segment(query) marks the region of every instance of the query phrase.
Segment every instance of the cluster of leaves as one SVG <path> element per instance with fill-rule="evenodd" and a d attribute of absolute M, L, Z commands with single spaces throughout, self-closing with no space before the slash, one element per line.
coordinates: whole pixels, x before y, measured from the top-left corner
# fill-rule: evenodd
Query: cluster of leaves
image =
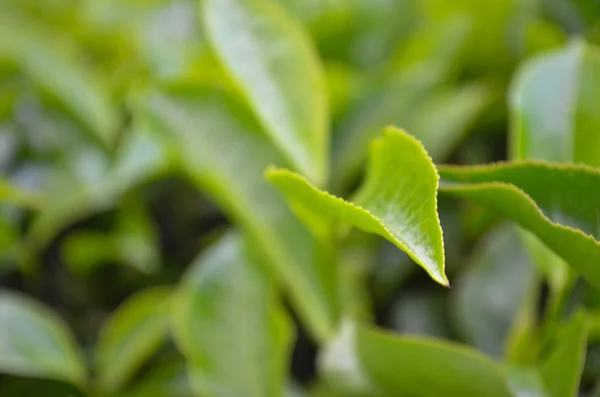
<path fill-rule="evenodd" d="M 179 396 L 333 397 L 350 396 L 572 397 L 600 395 L 600 115 L 600 49 L 593 44 L 599 37 L 600 6 L 594 1 L 459 0 L 348 1 L 262 0 L 3 0 L 0 9 L 0 331 L 0 395 Z"/>

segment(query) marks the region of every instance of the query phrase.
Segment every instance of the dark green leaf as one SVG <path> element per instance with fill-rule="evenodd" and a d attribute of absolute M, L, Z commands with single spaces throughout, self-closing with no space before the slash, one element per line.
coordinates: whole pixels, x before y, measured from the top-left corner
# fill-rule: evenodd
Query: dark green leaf
<path fill-rule="evenodd" d="M 600 171 L 585 166 L 563 165 L 535 162 L 520 162 L 499 164 L 487 166 L 461 167 L 444 166 L 438 169 L 442 178 L 441 192 L 468 199 L 497 212 L 514 221 L 537 236 L 546 246 L 554 251 L 594 285 L 600 288 L 600 241 L 600 217 Z"/>
<path fill-rule="evenodd" d="M 329 151 L 329 131 L 328 108 L 325 96 L 325 83 L 316 53 L 299 25 L 285 14 L 277 5 L 265 0 L 204 0 L 203 5 L 203 14 L 210 40 L 226 67 L 241 86 L 251 105 L 262 122 L 267 132 L 293 165 L 297 169 L 319 185 L 325 184 L 329 175 L 328 155 Z"/>
<path fill-rule="evenodd" d="M 238 235 L 228 234 L 196 260 L 183 280 L 177 297 L 173 320 L 173 332 L 180 348 L 188 360 L 194 390 L 201 396 L 231 396 L 278 397 L 283 394 L 293 333 L 290 321 L 283 310 L 275 284 L 262 265 L 252 257 L 247 244 Z"/>
<path fill-rule="evenodd" d="M 97 379 L 97 387 L 104 392 L 111 393 L 121 389 L 129 380 L 135 372 L 157 349 L 166 340 L 168 328 L 168 311 L 170 307 L 170 289 L 161 287 L 154 287 L 137 293 L 120 306 L 112 315 L 101 331 L 95 355 L 95 364 Z"/>

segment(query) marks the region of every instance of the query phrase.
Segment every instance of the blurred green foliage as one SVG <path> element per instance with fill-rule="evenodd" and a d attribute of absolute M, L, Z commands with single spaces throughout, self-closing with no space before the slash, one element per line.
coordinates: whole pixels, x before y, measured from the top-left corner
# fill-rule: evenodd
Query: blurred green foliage
<path fill-rule="evenodd" d="M 497 396 L 592 397 L 600 395 L 600 184 L 600 2 L 591 0 L 0 0 L 0 396 L 187 397 Z M 470 166 L 508 160 L 506 165 Z"/>

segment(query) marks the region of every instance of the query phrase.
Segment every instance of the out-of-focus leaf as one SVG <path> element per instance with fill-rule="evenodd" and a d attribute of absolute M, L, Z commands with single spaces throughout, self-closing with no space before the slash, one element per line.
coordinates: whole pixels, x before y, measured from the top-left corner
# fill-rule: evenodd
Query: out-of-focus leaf
<path fill-rule="evenodd" d="M 579 385 L 584 364 L 586 351 L 588 328 L 587 316 L 581 312 L 577 312 L 561 331 L 554 342 L 554 349 L 542 365 L 541 372 L 549 397 L 578 397 Z"/>
<path fill-rule="evenodd" d="M 43 247 L 56 233 L 69 224 L 93 213 L 107 209 L 114 205 L 117 199 L 129 189 L 155 176 L 166 169 L 169 164 L 165 149 L 156 139 L 143 130 L 129 132 L 119 154 L 111 165 L 105 154 L 94 148 L 83 147 L 66 160 L 63 170 L 58 166 L 54 169 L 55 173 L 50 179 L 44 198 L 45 204 L 40 213 L 35 219 L 29 233 L 30 242 L 37 248 Z"/>
<path fill-rule="evenodd" d="M 24 376 L 63 380 L 79 386 L 84 386 L 86 379 L 86 370 L 83 357 L 69 329 L 57 315 L 30 298 L 6 291 L 0 291 L 0 372 Z"/>
<path fill-rule="evenodd" d="M 163 287 L 155 287 L 137 293 L 120 306 L 112 315 L 101 331 L 95 355 L 95 364 L 97 379 L 97 387 L 107 393 L 112 393 L 122 388 L 144 361 L 148 359 L 166 339 L 168 330 L 168 312 L 170 305 L 171 290 Z"/>
<path fill-rule="evenodd" d="M 173 319 L 173 332 L 180 348 L 188 360 L 189 367 L 193 380 L 193 386 L 198 395 L 223 396 L 234 396 L 277 397 L 283 394 L 293 333 L 290 322 L 279 301 L 276 285 L 263 266 L 252 257 L 247 244 L 237 235 L 229 234 L 196 260 L 183 280 L 176 300 Z"/>
<path fill-rule="evenodd" d="M 503 369 L 508 378 L 509 384 L 514 397 L 548 397 L 542 378 L 537 369 L 515 366 L 508 366 Z"/>
<path fill-rule="evenodd" d="M 273 270 L 285 285 L 294 305 L 308 328 L 317 340 L 328 340 L 335 331 L 339 310 L 336 270 L 328 247 L 320 244 L 292 214 L 274 188 L 264 181 L 263 174 L 265 168 L 271 164 L 284 165 L 285 161 L 268 141 L 247 111 L 224 94 L 211 88 L 182 88 L 150 92 L 140 104 L 140 116 L 147 118 L 152 127 L 171 141 L 187 174 L 220 205 L 231 218 L 240 223 L 267 259 Z"/>
<path fill-rule="evenodd" d="M 320 366 L 328 380 L 342 389 L 349 386 L 351 391 L 362 392 L 366 396 L 387 396 L 408 395 L 416 397 L 449 396 L 478 397 L 482 396 L 499 397 L 510 397 L 507 382 L 498 365 L 476 351 L 462 346 L 427 338 L 405 337 L 346 323 L 342 329 L 340 336 L 331 344 L 320 358 Z"/>
<path fill-rule="evenodd" d="M 565 162 L 581 162 L 600 167 L 600 116 L 597 111 L 597 99 L 600 94 L 600 50 L 577 39 L 563 49 L 546 53 L 531 60 L 523 66 L 512 87 L 510 101 L 512 116 L 512 145 L 513 157 L 517 159 L 527 158 Z"/>
<path fill-rule="evenodd" d="M 316 53 L 301 28 L 276 5 L 266 0 L 206 0 L 203 4 L 203 14 L 209 37 L 224 64 L 240 85 L 267 132 L 293 165 L 318 185 L 325 184 L 329 176 L 329 133 L 328 107 L 325 96 L 325 83 Z"/>
<path fill-rule="evenodd" d="M 0 179 L 0 202 L 3 203 L 13 204 L 26 207 L 27 208 L 39 208 L 41 200 L 38 194 L 25 190 L 1 178 Z"/>
<path fill-rule="evenodd" d="M 342 303 L 342 311 L 345 317 L 351 318 L 357 321 L 364 321 L 370 323 L 374 321 L 373 305 L 371 299 L 368 285 L 373 263 L 373 240 L 375 236 L 363 232 L 357 231 L 346 238 L 338 249 L 338 257 L 340 284 L 340 299 Z"/>
<path fill-rule="evenodd" d="M 25 397 L 42 395 L 46 397 L 85 397 L 85 394 L 72 384 L 61 381 L 49 379 L 37 379 L 28 377 L 8 376 L 3 376 L 0 386 L 0 395 L 5 396 L 21 396 Z"/>
<path fill-rule="evenodd" d="M 77 232 L 68 236 L 63 243 L 61 249 L 64 261 L 69 268 L 76 273 L 83 275 L 88 274 L 99 265 L 106 262 L 115 262 L 130 266 L 143 273 L 149 274 L 154 273 L 158 270 L 160 257 L 156 232 L 148 216 L 144 213 L 142 204 L 136 200 L 129 202 L 122 206 L 120 215 L 115 229 L 108 232 L 101 232 L 93 230 Z"/>
<path fill-rule="evenodd" d="M 514 159 L 525 159 L 529 158 L 562 162 L 583 162 L 592 165 L 600 165 L 600 118 L 595 113 L 595 92 L 600 94 L 600 80 L 595 76 L 600 70 L 600 52 L 596 48 L 575 39 L 569 46 L 562 49 L 546 53 L 531 60 L 523 66 L 514 81 L 511 91 L 510 101 L 511 113 L 511 154 Z M 546 312 L 551 316 L 557 313 L 563 296 L 569 292 L 572 279 L 568 266 L 564 261 L 547 248 L 534 236 L 523 235 L 528 247 L 548 280 L 550 288 L 550 302 Z"/>
<path fill-rule="evenodd" d="M 484 166 L 462 167 L 444 166 L 438 168 L 442 181 L 440 188 L 441 192 L 468 199 L 497 212 L 514 221 L 537 236 L 541 241 L 567 262 L 592 284 L 600 288 L 600 241 L 600 221 L 598 217 L 600 202 L 600 172 L 587 166 L 565 165 L 535 162 L 518 162 Z"/>
<path fill-rule="evenodd" d="M 348 223 L 362 230 L 383 236 L 409 255 L 418 264 L 437 282 L 443 285 L 449 285 L 444 270 L 444 253 L 441 228 L 437 213 L 437 195 L 438 177 L 435 167 L 422 145 L 415 138 L 400 130 L 387 128 L 383 137 L 373 142 L 369 159 L 369 166 L 364 184 L 351 201 L 347 201 L 319 190 L 313 186 L 301 176 L 286 170 L 268 169 L 266 176 L 285 195 L 292 208 L 302 208 L 303 215 L 310 213 L 313 218 L 323 222 L 339 221 Z"/>
<path fill-rule="evenodd" d="M 522 4 L 513 0 L 496 0 L 492 3 L 488 3 L 486 7 L 481 7 L 481 3 L 471 0 L 457 0 L 450 3 L 443 0 L 423 0 L 419 2 L 420 7 L 419 20 L 427 27 L 432 29 L 453 19 L 462 18 L 464 24 L 468 24 L 470 29 L 463 58 L 460 60 L 465 64 L 461 67 L 482 71 L 489 74 L 500 71 L 507 67 L 514 58 L 510 50 L 510 44 L 507 38 L 508 32 L 512 27 L 514 15 L 519 8 L 525 8 Z"/>
<path fill-rule="evenodd" d="M 41 32 L 32 27 L 17 27 L 15 23 L 6 23 L 3 19 L 0 23 L 0 60 L 10 61 L 17 65 L 24 74 L 38 87 L 45 93 L 56 99 L 64 106 L 101 142 L 108 147 L 113 147 L 118 131 L 119 115 L 100 79 L 87 69 L 82 61 L 66 54 L 64 50 L 50 39 L 47 34 Z"/>
<path fill-rule="evenodd" d="M 463 277 L 457 283 L 455 299 L 455 319 L 467 342 L 488 354 L 499 359 L 502 355 L 511 329 L 517 318 L 530 289 L 534 287 L 535 271 L 515 228 L 507 224 L 492 231 L 479 246 L 475 248 Z"/>
<path fill-rule="evenodd" d="M 200 20 L 198 6 L 198 2 L 192 0 L 154 1 L 120 0 L 89 1 L 82 4 L 84 21 L 103 33 L 111 33 L 119 39 L 123 36 L 131 41 L 136 55 L 140 57 L 152 74 L 160 78 L 171 78 L 183 75 L 190 72 L 196 62 L 206 51 L 206 45 L 200 31 Z M 131 63 L 131 53 L 127 61 Z"/>
<path fill-rule="evenodd" d="M 434 160 L 441 160 L 446 159 L 458 145 L 476 118 L 488 105 L 491 99 L 491 89 L 482 83 L 472 83 L 456 87 L 443 88 L 435 91 L 430 96 L 421 106 L 415 117 L 405 128 L 409 131 L 414 131 L 415 137 L 421 140 L 428 152 Z"/>
<path fill-rule="evenodd" d="M 129 389 L 116 395 L 119 397 L 192 397 L 193 395 L 190 386 L 184 360 L 180 359 L 177 361 L 162 363 L 152 369 Z"/>
<path fill-rule="evenodd" d="M 447 297 L 444 293 L 448 290 L 412 290 L 408 289 L 397 296 L 396 300 L 391 309 L 389 317 L 385 323 L 398 333 L 405 334 L 434 337 L 442 339 L 451 338 L 451 331 L 449 325 Z"/>
<path fill-rule="evenodd" d="M 397 125 L 414 133 L 427 149 L 443 149 L 440 153 L 429 151 L 435 161 L 449 150 L 436 142 L 442 134 L 448 143 L 456 140 L 453 134 L 462 135 L 462 130 L 442 117 L 436 123 L 437 114 L 421 113 L 421 107 L 431 98 L 436 97 L 436 88 L 451 72 L 455 67 L 455 61 L 462 49 L 468 28 L 458 20 L 453 20 L 433 32 L 427 31 L 412 38 L 407 45 L 407 54 L 397 60 L 397 69 L 392 70 L 392 77 L 382 83 L 382 87 L 359 99 L 348 108 L 347 115 L 342 118 L 333 137 L 332 180 L 334 193 L 343 191 L 357 175 L 367 159 L 367 145 L 387 125 Z M 461 123 L 461 118 L 458 114 L 468 114 L 460 111 L 461 107 L 457 101 L 447 113 L 458 115 L 451 121 Z M 469 102 L 468 98 L 474 93 L 461 95 L 461 101 Z M 438 123 L 444 123 L 442 129 L 429 129 Z M 472 115 L 476 114 L 481 105 L 475 105 L 472 110 Z M 447 89 L 441 89 L 439 96 L 444 97 Z M 434 98 L 431 106 L 436 107 Z M 436 44 L 423 45 L 423 42 Z"/>

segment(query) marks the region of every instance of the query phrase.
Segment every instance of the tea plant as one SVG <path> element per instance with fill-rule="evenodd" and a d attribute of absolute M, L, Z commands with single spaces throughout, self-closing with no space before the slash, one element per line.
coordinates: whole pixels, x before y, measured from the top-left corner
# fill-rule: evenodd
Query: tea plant
<path fill-rule="evenodd" d="M 401 1 L 187 0 L 79 0 L 63 1 L 3 0 L 0 13 L 0 396 L 246 396 L 567 397 L 600 395 L 600 53 L 597 45 L 600 10 L 594 1 L 474 1 L 405 0 Z"/>

